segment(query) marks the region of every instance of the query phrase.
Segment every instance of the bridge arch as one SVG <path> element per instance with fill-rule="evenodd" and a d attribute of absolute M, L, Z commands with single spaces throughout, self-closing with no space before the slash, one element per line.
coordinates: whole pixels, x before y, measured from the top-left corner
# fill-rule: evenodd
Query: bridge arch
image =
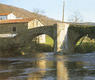
<path fill-rule="evenodd" d="M 35 47 L 35 50 L 40 51 L 46 52 L 50 52 L 54 51 L 54 39 L 48 35 L 44 34 L 40 34 L 42 35 L 39 35 L 35 37 L 34 38 L 32 41 L 34 44 L 34 45 L 35 46 L 31 45 L 31 48 Z"/>
<path fill-rule="evenodd" d="M 79 53 L 83 52 L 83 53 L 87 52 L 91 52 L 95 51 L 95 38 L 89 37 L 91 36 L 86 35 L 86 36 L 81 37 L 77 42 L 75 46 L 75 52 L 79 52 Z"/>
<path fill-rule="evenodd" d="M 37 36 L 44 34 L 48 35 L 54 40 L 54 44 L 55 52 L 58 51 L 63 50 L 64 54 L 65 52 L 68 53 L 73 53 L 75 48 L 76 44 L 80 39 L 81 38 L 84 36 L 88 35 L 88 37 L 93 38 L 95 39 L 95 34 L 94 36 L 95 32 L 95 26 L 90 26 L 90 27 L 87 25 L 79 25 L 65 24 L 61 23 L 63 24 L 59 23 L 61 24 L 47 26 L 43 26 L 30 29 L 25 32 L 23 32 L 19 33 L 16 37 L 17 41 L 22 44 L 28 43 L 34 38 Z M 62 46 L 61 48 L 60 50 L 60 46 Z"/>
<path fill-rule="evenodd" d="M 67 53 L 73 53 L 75 50 L 76 44 L 82 37 L 87 36 L 92 39 L 92 38 L 95 39 L 95 34 L 94 36 L 95 32 L 95 26 L 81 25 L 73 25 L 69 26 L 69 27 L 67 35 L 68 33 L 67 37 L 68 35 L 67 43 L 66 43 L 68 46 L 68 50 L 66 51 L 70 51 Z"/>
<path fill-rule="evenodd" d="M 75 47 L 77 43 L 80 39 L 84 38 L 83 39 L 86 37 L 90 38 L 91 39 L 95 39 L 95 36 L 92 35 L 92 33 L 88 33 L 82 34 L 82 35 L 78 33 L 79 34 L 76 38 L 74 42 Z M 76 32 L 75 34 L 77 34 Z"/>
<path fill-rule="evenodd" d="M 44 42 L 40 41 L 38 41 L 42 43 L 47 42 L 47 40 L 48 38 L 50 42 L 51 39 L 54 43 L 54 38 L 53 38 L 50 36 L 46 34 L 42 34 L 35 36 L 32 40 L 34 39 L 34 41 L 36 37 L 41 39 L 37 39 L 39 40 L 42 39 L 43 36 L 45 39 L 45 41 Z"/>
<path fill-rule="evenodd" d="M 55 34 L 57 30 L 56 31 L 56 26 L 52 25 L 53 26 L 46 26 L 38 27 L 30 29 L 25 32 L 22 32 L 17 35 L 15 39 L 16 39 L 18 40 L 15 42 L 19 42 L 21 44 L 27 45 L 29 43 L 36 37 L 40 35 L 45 34 L 49 36 L 53 39 L 54 43 L 55 46 L 56 35 L 57 34 Z"/>
<path fill-rule="evenodd" d="M 48 26 L 50 27 L 46 26 L 42 27 L 44 26 L 40 27 L 34 28 L 30 30 L 29 29 L 27 34 L 26 32 L 27 37 L 28 35 L 30 39 L 31 36 L 31 40 L 32 39 L 40 35 L 45 34 L 49 36 L 54 40 L 55 40 L 55 35 L 54 37 L 55 33 L 54 35 L 55 30 L 53 29 L 56 27 L 52 26 Z"/>

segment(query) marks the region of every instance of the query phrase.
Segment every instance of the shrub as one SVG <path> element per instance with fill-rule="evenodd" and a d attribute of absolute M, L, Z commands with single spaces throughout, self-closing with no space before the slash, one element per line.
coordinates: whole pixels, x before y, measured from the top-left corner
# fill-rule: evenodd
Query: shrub
<path fill-rule="evenodd" d="M 91 52 L 95 51 L 95 42 L 84 42 L 80 45 L 77 45 L 75 49 L 75 52 L 79 52 L 82 53 L 80 52 L 84 53 Z"/>

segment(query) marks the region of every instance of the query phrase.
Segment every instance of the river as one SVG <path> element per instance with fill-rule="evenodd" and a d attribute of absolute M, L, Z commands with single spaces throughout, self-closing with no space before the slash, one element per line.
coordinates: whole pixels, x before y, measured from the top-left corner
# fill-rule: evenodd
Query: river
<path fill-rule="evenodd" d="M 54 54 L 52 51 L 51 53 L 47 52 L 48 53 L 44 52 L 46 53 L 31 53 L 31 55 L 25 56 L 8 57 L 6 58 L 7 57 L 3 58 L 5 57 L 0 57 L 0 80 L 95 80 L 95 53 L 78 54 L 64 55 L 54 55 Z"/>

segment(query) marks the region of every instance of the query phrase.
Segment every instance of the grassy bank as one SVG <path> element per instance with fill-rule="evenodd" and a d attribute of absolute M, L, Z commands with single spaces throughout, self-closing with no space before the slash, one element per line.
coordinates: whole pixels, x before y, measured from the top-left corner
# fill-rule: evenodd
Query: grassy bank
<path fill-rule="evenodd" d="M 25 53 L 30 52 L 52 52 L 53 50 L 53 41 L 48 35 L 46 38 L 46 43 L 44 44 L 38 44 L 37 42 L 33 41 L 30 42 L 32 43 L 27 43 L 27 45 L 21 44 L 18 43 L 9 38 L 5 39 L 0 39 L 0 56 L 7 56 L 5 57 L 12 56 L 16 56 L 17 54 L 17 56 L 22 54 L 23 52 L 27 52 Z"/>
<path fill-rule="evenodd" d="M 1 39 L 0 40 L 0 57 L 9 57 L 21 55 L 20 53 L 19 44 L 15 43 L 12 39 L 8 38 L 8 39 L 3 38 Z"/>

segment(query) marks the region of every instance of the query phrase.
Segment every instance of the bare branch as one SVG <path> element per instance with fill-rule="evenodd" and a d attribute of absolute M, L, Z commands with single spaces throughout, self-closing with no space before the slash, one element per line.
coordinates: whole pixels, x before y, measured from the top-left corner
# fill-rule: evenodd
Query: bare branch
<path fill-rule="evenodd" d="M 76 23 L 83 22 L 82 16 L 81 16 L 80 12 L 77 11 L 73 13 L 74 14 L 70 16 L 68 20 L 68 21 Z"/>
<path fill-rule="evenodd" d="M 46 12 L 43 10 L 37 9 L 39 8 L 34 8 L 32 12 L 39 14 L 42 14 Z"/>

